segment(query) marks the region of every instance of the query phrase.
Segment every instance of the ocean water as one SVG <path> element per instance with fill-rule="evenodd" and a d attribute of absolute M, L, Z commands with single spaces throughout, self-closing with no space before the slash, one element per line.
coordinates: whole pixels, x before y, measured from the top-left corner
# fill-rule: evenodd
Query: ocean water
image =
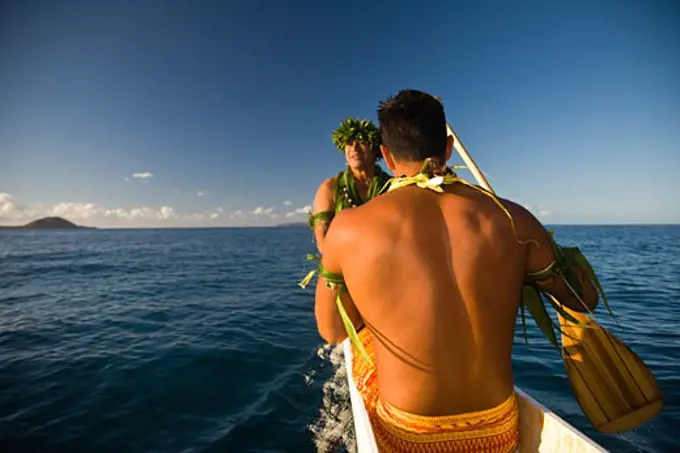
<path fill-rule="evenodd" d="M 0 231 L 0 452 L 287 452 L 342 451 L 352 434 L 341 436 L 342 426 L 351 426 L 343 388 L 342 370 L 337 372 L 330 358 L 338 359 L 316 334 L 313 312 L 313 289 L 303 291 L 296 285 L 306 269 L 305 253 L 314 250 L 309 229 L 299 228 L 264 228 L 260 229 L 69 231 L 60 232 Z M 665 394 L 666 406 L 660 417 L 635 430 L 618 436 L 598 435 L 590 426 L 571 395 L 560 357 L 529 321 L 529 345 L 517 334 L 513 366 L 518 385 L 611 451 L 680 451 L 680 438 L 674 437 L 680 418 L 680 227 L 672 226 L 555 227 L 558 242 L 579 245 L 594 264 L 622 325 L 614 325 L 599 307 L 600 320 L 642 357 L 654 372 Z"/>

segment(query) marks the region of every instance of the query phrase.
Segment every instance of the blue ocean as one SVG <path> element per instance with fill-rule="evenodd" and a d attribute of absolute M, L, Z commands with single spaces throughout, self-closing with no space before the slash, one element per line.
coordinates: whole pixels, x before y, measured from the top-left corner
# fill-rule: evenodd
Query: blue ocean
<path fill-rule="evenodd" d="M 43 231 L 0 231 L 0 452 L 328 452 L 345 450 L 348 411 L 332 357 L 315 330 L 312 289 L 302 290 L 296 285 L 309 266 L 304 255 L 314 249 L 309 229 L 291 228 Z M 525 344 L 519 328 L 513 357 L 517 385 L 608 449 L 618 452 L 680 451 L 680 438 L 675 437 L 680 417 L 680 226 L 562 226 L 554 228 L 560 244 L 578 244 L 595 266 L 621 324 L 616 325 L 600 305 L 598 318 L 649 364 L 665 394 L 666 407 L 658 418 L 628 433 L 615 436 L 600 435 L 588 424 L 571 393 L 560 357 L 529 320 L 529 345 Z"/>

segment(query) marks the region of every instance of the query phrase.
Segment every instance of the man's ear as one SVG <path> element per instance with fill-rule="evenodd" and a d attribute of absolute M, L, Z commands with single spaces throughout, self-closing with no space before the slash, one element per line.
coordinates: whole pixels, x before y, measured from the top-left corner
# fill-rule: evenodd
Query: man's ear
<path fill-rule="evenodd" d="M 451 135 L 447 135 L 446 148 L 445 161 L 448 161 L 451 157 L 453 149 L 454 139 L 455 138 Z"/>
<path fill-rule="evenodd" d="M 382 144 L 380 146 L 381 153 L 388 169 L 393 173 L 394 173 L 396 168 L 394 160 L 394 158 L 390 152 L 388 147 L 386 145 Z"/>

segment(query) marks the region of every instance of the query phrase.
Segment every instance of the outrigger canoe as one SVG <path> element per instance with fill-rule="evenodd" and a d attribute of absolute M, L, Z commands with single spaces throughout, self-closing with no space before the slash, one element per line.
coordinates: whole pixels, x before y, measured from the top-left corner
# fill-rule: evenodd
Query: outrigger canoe
<path fill-rule="evenodd" d="M 522 453 L 546 452 L 576 453 L 591 453 L 607 451 L 572 426 L 554 413 L 539 403 L 516 386 L 515 391 L 518 397 L 519 408 L 520 442 L 518 451 Z M 373 432 L 364 403 L 354 383 L 352 371 L 352 346 L 347 338 L 342 344 L 354 423 L 357 453 L 378 453 Z"/>

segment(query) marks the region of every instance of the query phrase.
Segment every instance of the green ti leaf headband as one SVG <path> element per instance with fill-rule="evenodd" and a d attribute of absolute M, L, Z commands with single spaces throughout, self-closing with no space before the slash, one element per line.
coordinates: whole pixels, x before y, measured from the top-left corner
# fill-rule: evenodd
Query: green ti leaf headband
<path fill-rule="evenodd" d="M 380 151 L 381 137 L 379 128 L 370 120 L 362 120 L 354 118 L 350 118 L 343 121 L 338 128 L 333 131 L 332 136 L 333 142 L 340 152 L 344 153 L 346 145 L 356 141 L 368 143 L 370 148 L 378 160 L 382 157 Z"/>

